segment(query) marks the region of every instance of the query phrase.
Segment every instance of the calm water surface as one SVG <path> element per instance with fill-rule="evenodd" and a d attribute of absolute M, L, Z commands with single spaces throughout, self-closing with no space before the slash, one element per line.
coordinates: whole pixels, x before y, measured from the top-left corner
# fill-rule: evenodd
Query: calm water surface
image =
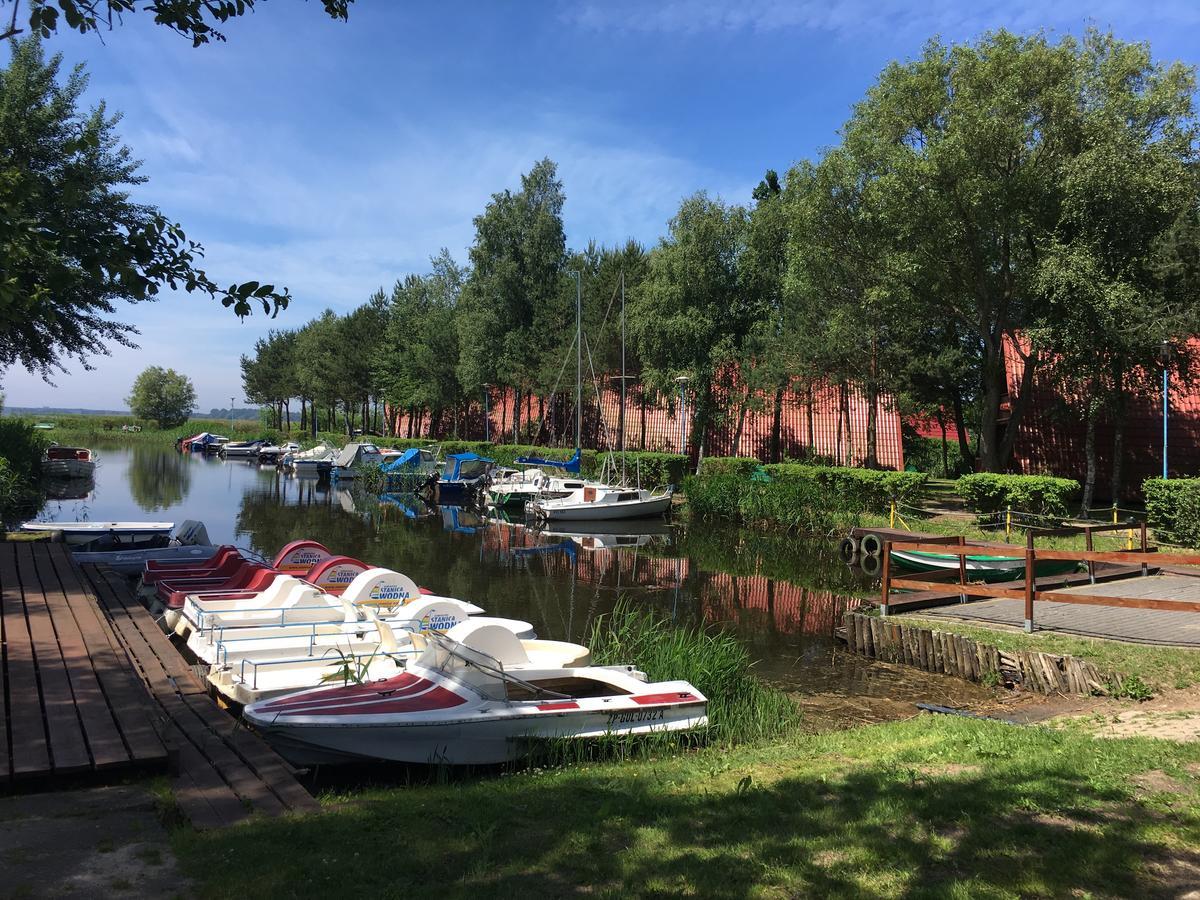
<path fill-rule="evenodd" d="M 732 631 L 751 651 L 764 678 L 798 693 L 814 728 L 912 714 L 914 701 L 971 706 L 990 696 L 986 690 L 961 681 L 868 662 L 843 651 L 832 635 L 846 608 L 871 589 L 862 577 L 838 561 L 830 544 L 718 526 L 640 523 L 635 534 L 593 534 L 559 528 L 552 532 L 452 508 L 429 507 L 412 497 L 386 495 L 378 501 L 325 481 L 303 479 L 245 462 L 182 454 L 161 446 L 100 446 L 95 482 L 70 491 L 52 484 L 42 520 L 203 520 L 214 543 L 233 543 L 270 557 L 289 540 L 311 537 L 336 552 L 405 572 L 435 592 L 476 602 L 491 614 L 529 620 L 542 638 L 584 642 L 595 617 L 609 611 L 622 594 L 652 605 L 681 622 L 707 622 Z"/>

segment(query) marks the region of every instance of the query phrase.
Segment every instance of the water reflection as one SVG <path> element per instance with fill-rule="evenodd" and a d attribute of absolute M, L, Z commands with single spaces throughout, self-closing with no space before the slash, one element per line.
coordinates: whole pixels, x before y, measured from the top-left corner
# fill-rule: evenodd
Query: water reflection
<path fill-rule="evenodd" d="M 409 573 L 422 587 L 477 603 L 495 615 L 529 620 L 544 638 L 585 642 L 593 623 L 625 596 L 681 621 L 729 629 L 750 648 L 764 677 L 804 694 L 814 722 L 836 709 L 835 721 L 858 721 L 912 712 L 912 700 L 966 703 L 984 692 L 963 682 L 907 671 L 896 672 L 845 653 L 833 637 L 845 610 L 870 593 L 869 582 L 838 560 L 831 544 L 706 524 L 676 526 L 658 522 L 569 526 L 560 523 L 541 529 L 460 508 L 436 508 L 409 494 L 367 498 L 324 480 L 296 478 L 278 471 L 149 448 L 108 452 L 90 510 L 93 517 L 125 519 L 151 495 L 163 517 L 202 519 L 215 541 L 234 542 L 268 556 L 295 538 L 314 538 L 336 552 Z M 76 518 L 71 501 L 58 504 L 51 518 Z M 119 478 L 126 471 L 142 470 L 135 477 Z"/>
<path fill-rule="evenodd" d="M 51 500 L 79 500 L 88 498 L 95 489 L 95 478 L 93 474 L 83 478 L 44 478 L 42 486 L 47 498 Z"/>
<path fill-rule="evenodd" d="M 125 470 L 130 495 L 143 512 L 156 512 L 176 507 L 186 500 L 191 487 L 191 461 L 189 456 L 176 453 L 164 453 L 160 447 L 134 445 Z"/>

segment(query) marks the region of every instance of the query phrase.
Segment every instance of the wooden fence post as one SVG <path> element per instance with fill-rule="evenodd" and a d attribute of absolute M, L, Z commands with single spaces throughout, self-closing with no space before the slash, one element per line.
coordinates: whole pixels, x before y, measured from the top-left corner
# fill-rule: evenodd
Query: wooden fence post
<path fill-rule="evenodd" d="M 960 586 L 966 585 L 966 558 L 965 553 L 960 553 L 958 558 L 959 570 Z M 966 542 L 965 536 L 958 536 L 958 544 L 960 551 L 964 550 Z M 967 603 L 967 597 L 965 592 L 960 592 L 959 603 Z"/>
<path fill-rule="evenodd" d="M 891 540 L 885 540 L 883 546 L 882 575 L 881 581 L 882 587 L 881 596 L 880 613 L 883 618 L 888 615 L 888 608 L 890 593 L 890 544 Z"/>
<path fill-rule="evenodd" d="M 1088 525 L 1085 528 L 1086 549 L 1089 553 L 1093 551 L 1094 545 L 1092 526 Z M 1087 562 L 1087 569 L 1090 583 L 1095 585 L 1095 574 L 1094 561 L 1089 559 Z"/>
<path fill-rule="evenodd" d="M 1025 587 L 1025 617 L 1024 628 L 1027 633 L 1032 633 L 1034 614 L 1033 610 L 1036 585 L 1035 556 L 1033 530 L 1027 531 L 1025 570 L 1026 568 Z"/>

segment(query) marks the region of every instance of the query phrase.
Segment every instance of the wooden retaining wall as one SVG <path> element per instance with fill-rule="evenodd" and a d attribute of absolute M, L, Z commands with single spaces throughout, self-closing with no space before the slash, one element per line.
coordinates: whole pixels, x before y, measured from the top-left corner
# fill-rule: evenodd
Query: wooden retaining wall
<path fill-rule="evenodd" d="M 928 672 L 950 675 L 981 683 L 1000 683 L 1044 694 L 1067 693 L 1087 695 L 1108 693 L 1107 680 L 1092 663 L 1077 658 L 1033 651 L 1005 651 L 960 635 L 881 617 L 849 612 L 845 615 L 847 645 L 852 652 L 883 661 L 914 666 Z"/>

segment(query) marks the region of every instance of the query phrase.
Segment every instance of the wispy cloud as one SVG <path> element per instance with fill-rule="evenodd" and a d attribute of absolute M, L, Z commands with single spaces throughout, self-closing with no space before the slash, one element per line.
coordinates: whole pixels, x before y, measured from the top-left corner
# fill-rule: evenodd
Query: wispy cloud
<path fill-rule="evenodd" d="M 595 0 L 563 7 L 562 19 L 582 28 L 599 31 L 650 32 L 685 35 L 718 32 L 818 31 L 845 37 L 856 35 L 938 34 L 961 36 L 1002 25 L 1019 31 L 1047 27 L 1073 28 L 1090 21 L 1102 27 L 1117 23 L 1132 26 L 1147 22 L 1193 26 L 1200 23 L 1200 6 L 1190 0 L 1159 0 L 1137 4 L 1110 0 L 1064 0 L 1052 4 L 1026 1 L 973 3 L 960 0 L 771 0 L 740 0 L 735 4 L 720 0 L 673 0 L 652 4 L 629 0 Z"/>

